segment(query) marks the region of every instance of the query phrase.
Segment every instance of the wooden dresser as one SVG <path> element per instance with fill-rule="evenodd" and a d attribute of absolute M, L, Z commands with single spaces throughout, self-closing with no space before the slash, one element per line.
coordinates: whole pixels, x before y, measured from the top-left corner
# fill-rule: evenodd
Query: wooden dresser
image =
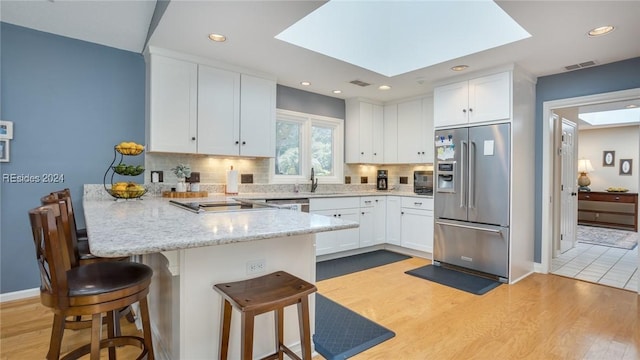
<path fill-rule="evenodd" d="M 608 192 L 578 192 L 578 224 L 585 225 L 595 225 L 634 231 L 638 232 L 638 193 Z"/>

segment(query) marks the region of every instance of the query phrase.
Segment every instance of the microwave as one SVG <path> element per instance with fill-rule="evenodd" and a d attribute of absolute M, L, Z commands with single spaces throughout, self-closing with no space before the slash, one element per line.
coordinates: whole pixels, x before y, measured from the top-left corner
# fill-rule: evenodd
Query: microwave
<path fill-rule="evenodd" d="M 413 175 L 414 183 L 414 193 L 424 195 L 433 195 L 433 171 L 419 170 L 421 171 L 414 171 L 414 177 Z"/>

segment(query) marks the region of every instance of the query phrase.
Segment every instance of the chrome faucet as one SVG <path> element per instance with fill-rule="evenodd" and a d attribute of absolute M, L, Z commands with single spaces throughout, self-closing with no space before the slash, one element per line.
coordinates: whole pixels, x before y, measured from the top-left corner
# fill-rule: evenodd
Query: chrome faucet
<path fill-rule="evenodd" d="M 314 169 L 312 166 L 311 171 L 311 178 L 310 176 L 311 184 L 311 191 L 313 194 L 317 188 L 318 184 L 318 180 L 314 175 Z"/>

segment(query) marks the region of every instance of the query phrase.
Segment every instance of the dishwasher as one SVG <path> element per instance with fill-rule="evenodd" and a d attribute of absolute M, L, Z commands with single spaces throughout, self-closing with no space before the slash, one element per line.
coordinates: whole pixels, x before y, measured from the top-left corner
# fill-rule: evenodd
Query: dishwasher
<path fill-rule="evenodd" d="M 309 212 L 309 198 L 278 198 L 276 199 L 265 199 L 265 202 L 270 205 L 274 205 L 278 207 L 287 208 L 293 210 L 305 212 Z"/>

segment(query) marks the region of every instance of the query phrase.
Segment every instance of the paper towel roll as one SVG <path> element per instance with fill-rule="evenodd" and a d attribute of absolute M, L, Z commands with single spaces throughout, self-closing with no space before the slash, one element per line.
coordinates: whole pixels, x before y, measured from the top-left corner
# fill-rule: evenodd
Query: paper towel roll
<path fill-rule="evenodd" d="M 238 174 L 237 170 L 233 170 L 233 166 L 231 166 L 231 170 L 227 170 L 226 177 L 226 188 L 225 193 L 228 194 L 238 194 Z"/>

